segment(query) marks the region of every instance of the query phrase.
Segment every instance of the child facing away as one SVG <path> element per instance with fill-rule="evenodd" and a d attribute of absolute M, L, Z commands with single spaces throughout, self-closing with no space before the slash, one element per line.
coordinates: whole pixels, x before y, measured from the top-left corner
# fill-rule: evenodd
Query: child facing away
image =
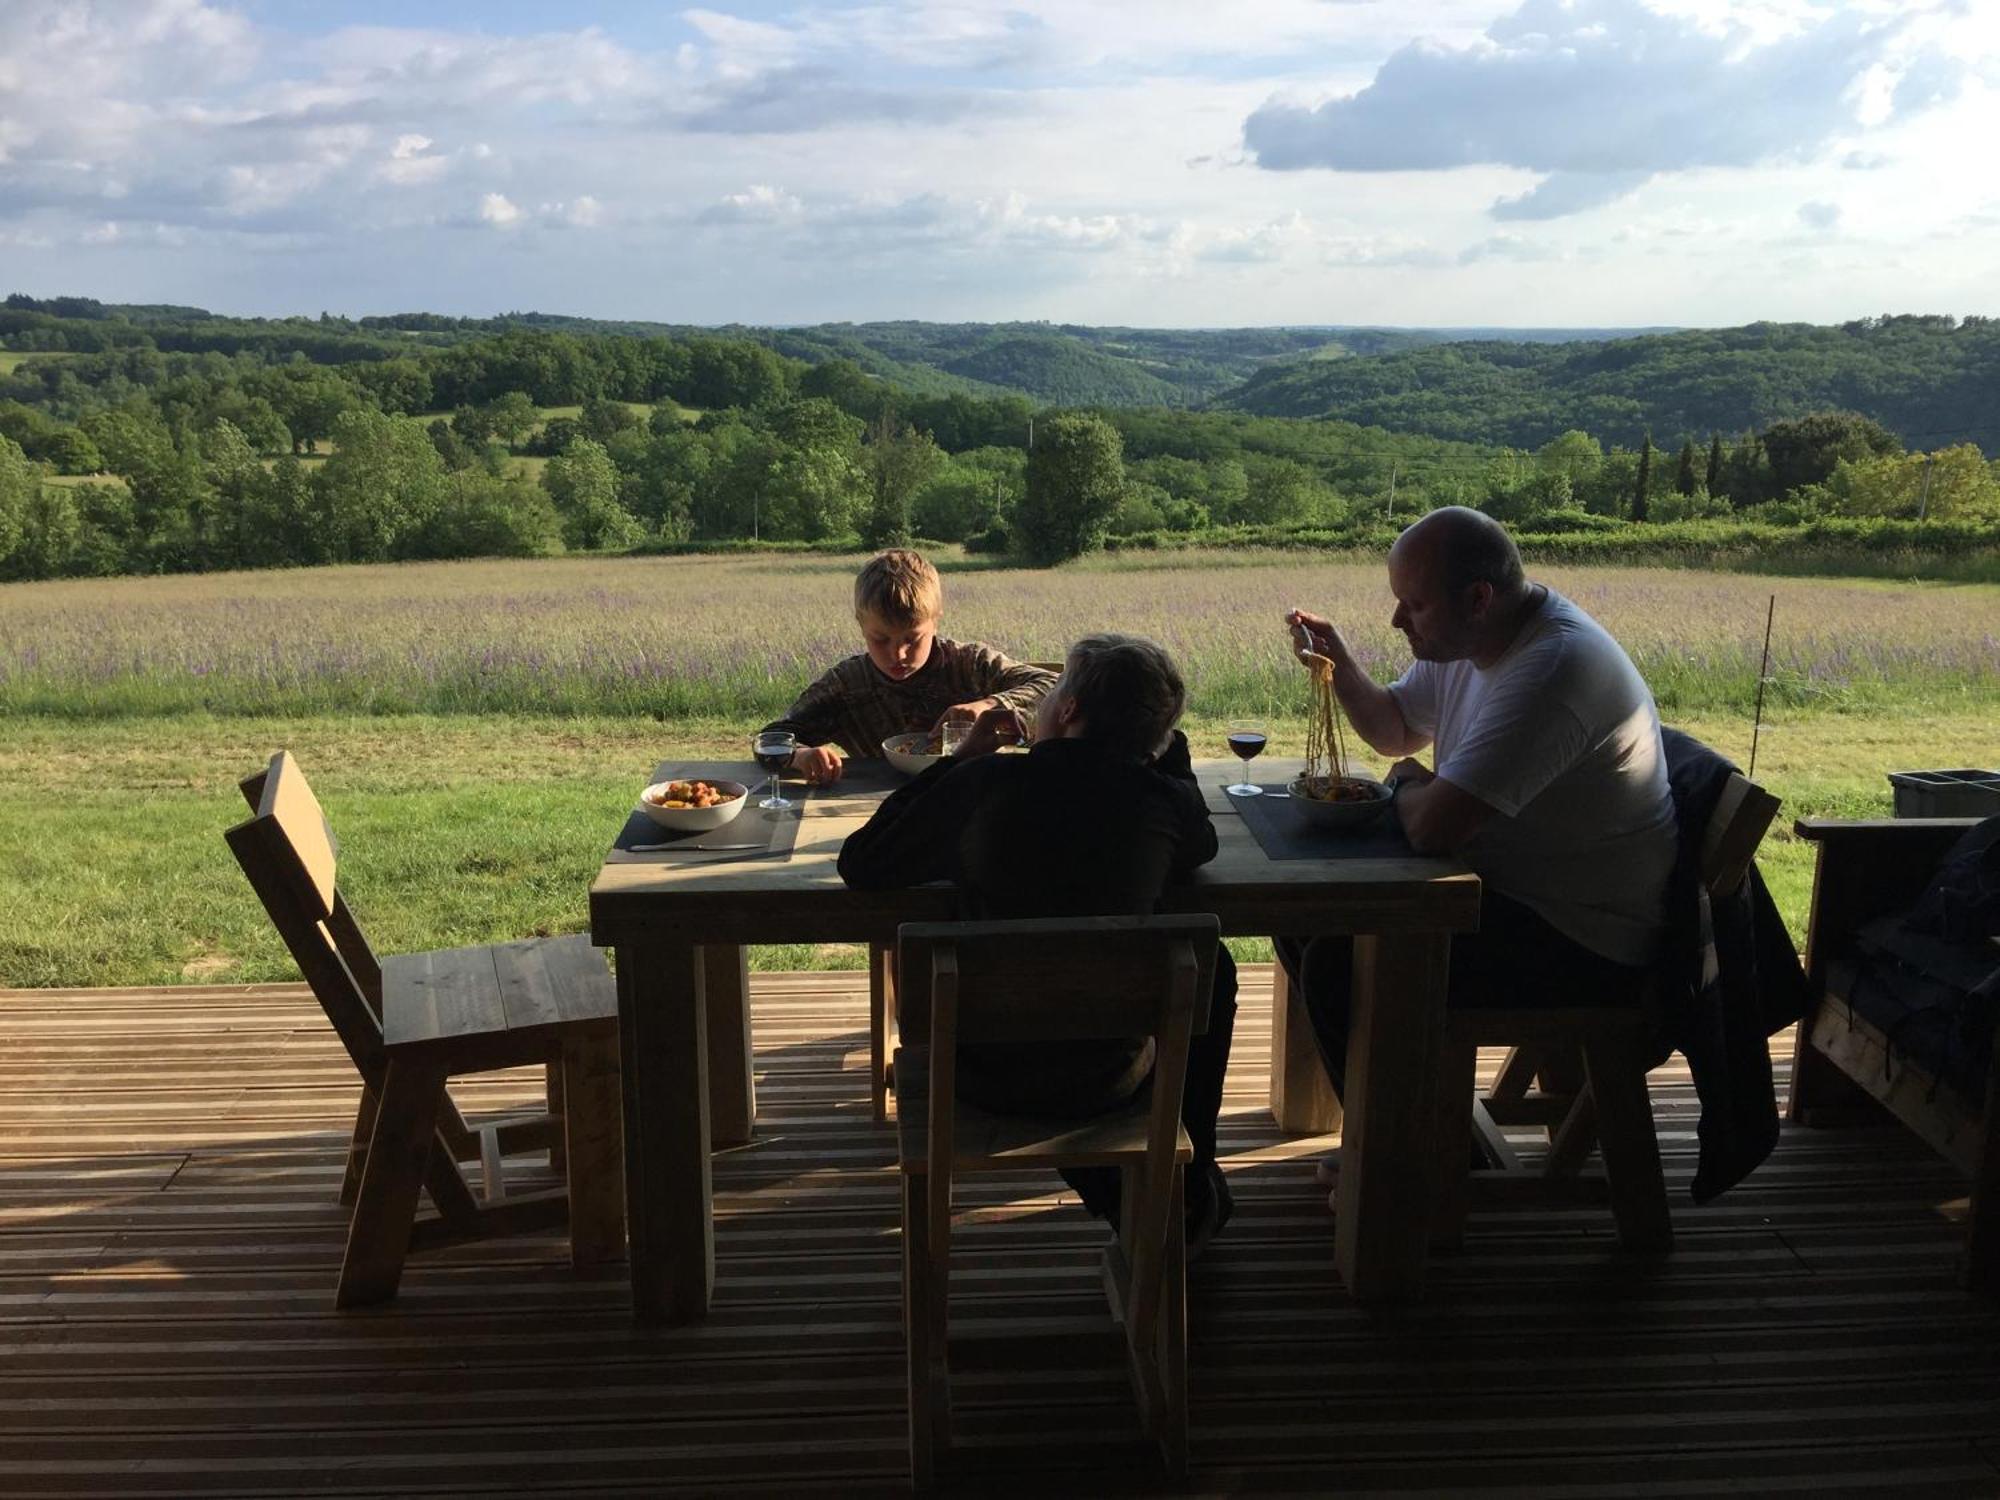
<path fill-rule="evenodd" d="M 866 650 L 839 662 L 806 689 L 784 716 L 765 726 L 766 731 L 790 731 L 800 744 L 790 764 L 817 785 L 839 779 L 843 754 L 857 758 L 880 757 L 884 739 L 915 729 L 934 733 L 948 719 L 976 720 L 989 713 L 1021 723 L 1031 721 L 1038 703 L 1057 681 L 1054 673 L 1012 659 L 984 642 L 961 643 L 936 635 L 942 612 L 942 587 L 936 568 L 914 550 L 889 549 L 861 568 L 854 585 L 854 609 Z"/>
<path fill-rule="evenodd" d="M 1063 676 L 1040 703 L 1032 746 L 1027 755 L 992 755 L 1004 733 L 1003 714 L 985 715 L 959 750 L 890 795 L 842 847 L 838 872 L 855 889 L 880 890 L 946 880 L 957 884 L 962 915 L 975 919 L 1150 914 L 1165 888 L 1216 856 L 1218 842 L 1178 722 L 1186 698 L 1182 678 L 1164 649 L 1144 638 L 1106 634 L 1084 637 L 1070 647 Z M 1114 1108 L 1131 1098 L 1150 1076 L 1153 1049 L 1142 1041 L 1072 1042 L 1053 1054 L 1047 1047 L 984 1046 L 959 1051 L 959 1088 L 966 1098 L 998 1113 L 1083 1116 Z M 1201 1247 L 1230 1215 L 1231 1197 L 1216 1160 L 1217 1126 L 1235 1013 L 1236 970 L 1225 948 L 1218 952 L 1208 1031 L 1192 1039 L 1181 1109 L 1195 1158 L 1185 1182 L 1189 1249 Z M 1098 1167 L 1063 1172 L 1093 1213 L 1112 1219 L 1118 1207 L 1118 1172 Z"/>

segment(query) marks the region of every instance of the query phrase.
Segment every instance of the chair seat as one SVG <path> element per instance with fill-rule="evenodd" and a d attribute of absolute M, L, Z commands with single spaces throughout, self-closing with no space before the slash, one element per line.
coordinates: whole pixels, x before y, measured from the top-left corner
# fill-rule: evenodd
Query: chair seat
<path fill-rule="evenodd" d="M 389 1049 L 497 1045 L 497 1039 L 510 1039 L 531 1055 L 536 1046 L 555 1039 L 560 1029 L 582 1023 L 616 1023 L 616 990 L 602 951 L 581 934 L 394 956 L 383 961 L 383 1042 Z"/>
<path fill-rule="evenodd" d="M 1007 1170 L 1030 1164 L 1074 1166 L 1128 1166 L 1145 1160 L 1152 1105 L 1149 1088 L 1116 1109 L 1103 1114 L 1077 1118 L 1053 1118 L 994 1114 L 960 1099 L 958 1106 L 953 1170 Z M 928 1047 L 913 1046 L 896 1049 L 894 1067 L 900 1168 L 905 1174 L 922 1175 L 928 1171 L 928 1123 L 925 1109 L 905 1107 L 913 1100 L 928 1096 Z M 1177 1134 L 1175 1157 L 1183 1165 L 1192 1160 L 1192 1144 L 1183 1127 Z"/>

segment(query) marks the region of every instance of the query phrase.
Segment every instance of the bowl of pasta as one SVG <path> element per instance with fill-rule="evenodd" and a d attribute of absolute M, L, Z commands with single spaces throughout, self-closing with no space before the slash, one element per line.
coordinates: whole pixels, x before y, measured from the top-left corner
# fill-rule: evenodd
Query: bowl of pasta
<path fill-rule="evenodd" d="M 1391 804 L 1394 789 L 1370 776 L 1348 774 L 1295 777 L 1287 786 L 1287 794 L 1300 816 L 1315 826 L 1342 829 L 1360 828 L 1375 822 Z"/>
<path fill-rule="evenodd" d="M 747 800 L 747 789 L 743 784 L 728 780 L 708 780 L 688 779 L 650 784 L 641 794 L 638 806 L 658 827 L 674 832 L 690 832 L 714 829 L 728 823 L 741 811 Z"/>
<path fill-rule="evenodd" d="M 883 753 L 894 768 L 908 775 L 917 775 L 943 759 L 942 736 L 919 729 L 888 737 L 882 743 Z"/>

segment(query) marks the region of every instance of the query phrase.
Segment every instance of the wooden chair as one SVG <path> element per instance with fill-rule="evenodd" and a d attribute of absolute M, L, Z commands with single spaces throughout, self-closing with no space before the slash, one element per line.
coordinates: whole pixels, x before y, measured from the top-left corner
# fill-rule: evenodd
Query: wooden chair
<path fill-rule="evenodd" d="M 872 1118 L 877 1124 L 886 1122 L 891 1089 L 891 1069 L 889 1065 L 896 1031 L 896 973 L 895 950 L 892 944 L 880 941 L 869 944 L 870 1026 L 870 1091 Z M 1066 666 L 1065 662 L 1034 662 L 1027 664 L 1060 676 Z"/>
<path fill-rule="evenodd" d="M 1646 1078 L 1663 991 L 1656 977 L 1634 1007 L 1452 1010 L 1447 1019 L 1440 1105 L 1437 1202 L 1433 1240 L 1449 1246 L 1459 1239 L 1472 1181 L 1504 1183 L 1528 1196 L 1540 1196 L 1549 1179 L 1576 1176 L 1595 1146 L 1602 1154 L 1610 1200 L 1621 1241 L 1630 1250 L 1663 1250 L 1671 1246 L 1672 1230 Z M 1732 771 L 1703 830 L 1698 870 L 1712 902 L 1734 894 L 1747 878 L 1754 856 L 1780 805 L 1778 798 Z M 1546 1126 L 1551 1145 L 1538 1173 L 1525 1170 L 1502 1128 L 1522 1124 Z M 1489 1094 L 1479 1097 L 1473 1084 L 1481 1045 L 1512 1047 Z M 1492 1167 L 1468 1175 L 1466 1141 L 1471 1138 Z"/>
<path fill-rule="evenodd" d="M 354 1206 L 336 1301 L 343 1308 L 393 1297 L 407 1249 L 569 1224 L 573 1262 L 580 1266 L 616 1257 L 622 1249 L 622 1148 L 615 990 L 602 955 L 580 936 L 406 955 L 379 964 L 335 884 L 336 845 L 316 799 L 290 752 L 280 751 L 266 769 L 239 784 L 255 815 L 224 835 L 360 1074 L 364 1084 L 339 1199 Z M 469 1127 L 446 1093 L 448 1077 L 525 1064 L 545 1065 L 551 1113 Z M 510 1150 L 548 1149 L 552 1166 L 566 1173 L 569 1188 L 507 1194 L 501 1160 Z M 457 1163 L 480 1160 L 482 1193 L 476 1198 Z M 428 1192 L 437 1216 L 416 1218 L 419 1188 Z"/>
<path fill-rule="evenodd" d="M 896 1056 L 912 1473 L 919 1488 L 932 1482 L 936 1451 L 951 1444 L 947 1320 L 952 1188 L 957 1177 L 972 1173 L 1017 1172 L 1026 1167 L 1115 1166 L 1124 1170 L 1120 1240 L 1105 1251 L 1105 1288 L 1122 1331 L 1145 1430 L 1159 1445 L 1171 1476 L 1185 1474 L 1187 1456 L 1186 1329 L 1182 1178 L 1192 1149 L 1179 1117 L 1190 1035 L 1206 1027 L 1219 927 L 1213 915 L 903 925 L 898 934 L 906 1043 Z M 957 1047 L 963 1044 L 1134 1037 L 1152 1036 L 1157 1054 L 1151 1088 L 1124 1109 L 1096 1118 L 1044 1120 L 989 1114 L 957 1098 Z"/>
<path fill-rule="evenodd" d="M 1894 1042 L 1857 988 L 1867 982 L 1893 990 L 1905 979 L 1885 964 L 1864 965 L 1857 959 L 1856 933 L 1871 921 L 1904 911 L 1922 894 L 1948 850 L 1976 819 L 1806 820 L 1795 825 L 1799 837 L 1818 845 L 1806 958 L 1813 1009 L 1797 1028 L 1789 1117 L 1806 1125 L 1880 1121 L 1885 1110 L 1971 1178 L 1963 1272 L 1968 1289 L 2000 1295 L 2000 1028 L 1985 1069 L 1983 1099 L 1976 1099 L 1966 1077 L 1949 1075 Z M 1972 973 L 2000 966 L 2000 940 L 1990 940 L 1990 957 L 1967 960 Z"/>

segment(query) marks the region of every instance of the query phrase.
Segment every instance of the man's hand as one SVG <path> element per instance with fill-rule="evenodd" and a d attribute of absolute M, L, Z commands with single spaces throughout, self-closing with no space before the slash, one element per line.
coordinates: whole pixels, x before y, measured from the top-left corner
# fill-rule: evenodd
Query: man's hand
<path fill-rule="evenodd" d="M 802 746 L 795 750 L 790 763 L 792 768 L 803 773 L 811 785 L 829 785 L 839 780 L 843 771 L 843 760 L 838 750 L 830 745 L 817 746 Z"/>
<path fill-rule="evenodd" d="M 974 721 L 966 738 L 955 753 L 955 758 L 964 759 L 993 752 L 1002 746 L 1023 743 L 1027 737 L 1021 715 L 1014 709 L 997 705 L 981 712 Z"/>
<path fill-rule="evenodd" d="M 1420 786 L 1434 779 L 1435 773 L 1417 759 L 1406 757 L 1396 761 L 1390 768 L 1385 779 L 1395 781 L 1399 788 Z"/>
<path fill-rule="evenodd" d="M 1328 619 L 1304 611 L 1295 609 L 1287 612 L 1285 621 L 1291 632 L 1295 651 L 1310 651 L 1337 661 L 1337 653 L 1344 646 L 1336 629 Z"/>

